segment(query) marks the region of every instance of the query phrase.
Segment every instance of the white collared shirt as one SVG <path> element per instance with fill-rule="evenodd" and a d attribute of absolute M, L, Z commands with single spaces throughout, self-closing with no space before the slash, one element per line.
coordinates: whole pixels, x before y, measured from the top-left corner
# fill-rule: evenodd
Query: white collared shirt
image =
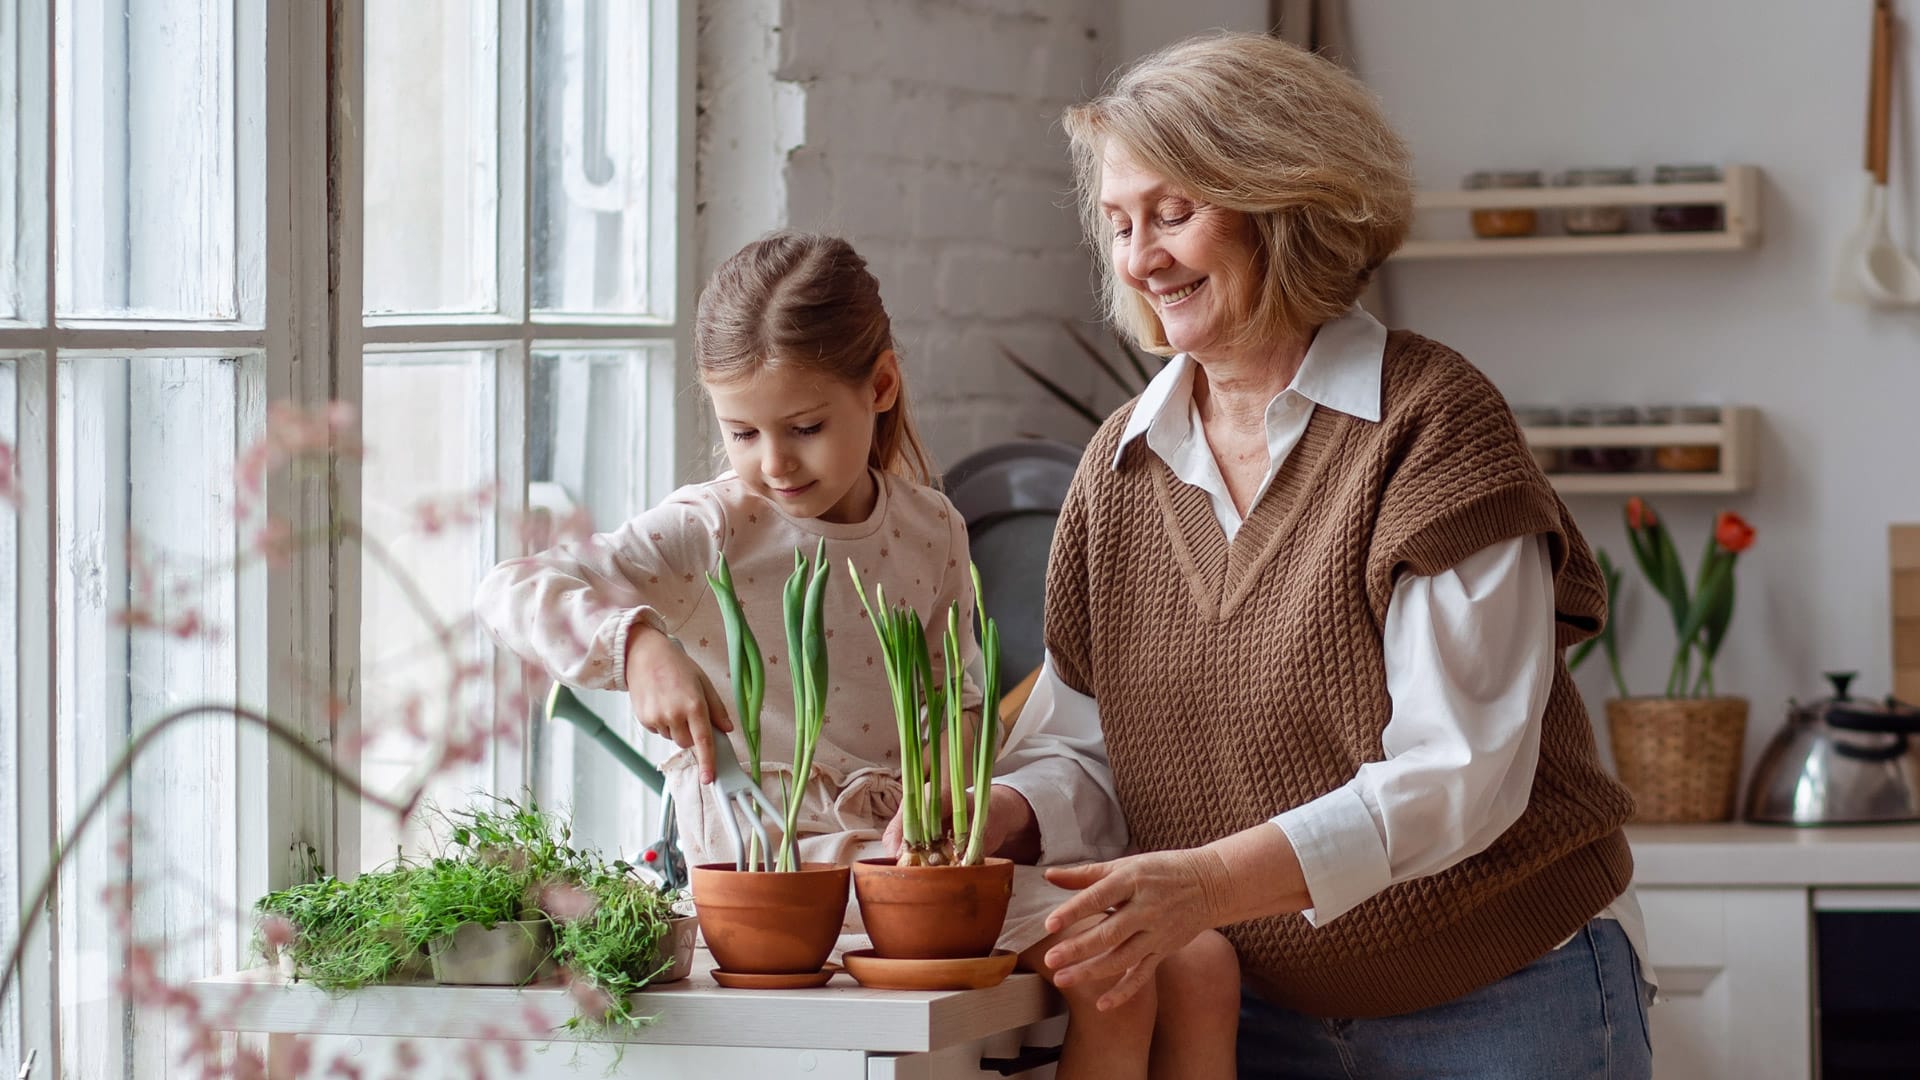
<path fill-rule="evenodd" d="M 1338 917 L 1393 884 L 1441 871 L 1483 850 L 1518 819 L 1529 799 L 1554 665 L 1553 581 L 1546 540 L 1530 535 L 1493 544 L 1439 575 L 1401 577 L 1390 599 L 1384 629 L 1385 675 L 1393 712 L 1381 735 L 1385 760 L 1364 764 L 1347 784 L 1271 819 L 1293 843 L 1314 906 L 1302 913 L 1316 927 Z M 1098 703 L 1059 680 L 1049 658 L 1002 757 L 995 782 L 1014 787 L 1032 804 L 1048 863 L 1112 858 L 1126 848 L 1126 834 L 1100 733 Z M 1328 407 L 1373 423 L 1380 419 L 1381 372 L 1388 331 L 1357 307 L 1320 328 L 1293 380 L 1265 409 L 1269 467 L 1250 504 L 1257 504 L 1303 434 L 1315 408 Z M 1141 435 L 1181 481 L 1205 491 L 1229 541 L 1242 525 L 1203 430 L 1193 392 L 1196 364 L 1183 354 L 1172 359 L 1145 389 L 1122 434 L 1120 449 Z M 1631 887 L 1600 915 L 1618 919 L 1639 956 L 1645 957 L 1644 923 Z"/>

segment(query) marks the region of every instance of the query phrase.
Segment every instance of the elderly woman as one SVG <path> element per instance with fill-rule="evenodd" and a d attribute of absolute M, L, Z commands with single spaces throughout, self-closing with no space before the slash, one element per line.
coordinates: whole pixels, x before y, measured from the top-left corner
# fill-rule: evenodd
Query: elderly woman
<path fill-rule="evenodd" d="M 1366 90 L 1334 65 L 1270 37 L 1232 34 L 1186 41 L 1134 65 L 1103 96 L 1066 113 L 1089 235 L 1109 255 L 1108 314 L 1142 346 L 1173 357 L 1140 397 L 1111 416 L 1091 442 L 1058 522 L 1046 590 L 1047 664 L 994 793 L 1010 850 L 1055 861 L 1108 856 L 1129 833 L 1134 854 L 1048 873 L 1054 883 L 1082 890 L 1049 917 L 1061 937 L 1044 955 L 1059 985 L 1115 1007 L 1152 990 L 1160 963 L 1215 927 L 1231 942 L 1242 971 L 1238 1075 L 1305 1077 L 1638 1077 L 1650 1072 L 1638 915 L 1623 830 L 1632 801 L 1599 764 L 1589 720 L 1564 663 L 1564 649 L 1596 632 L 1606 614 L 1604 588 L 1587 544 L 1531 456 L 1500 393 L 1457 352 L 1412 332 L 1388 331 L 1355 304 L 1365 284 L 1406 236 L 1412 206 L 1407 152 Z"/>

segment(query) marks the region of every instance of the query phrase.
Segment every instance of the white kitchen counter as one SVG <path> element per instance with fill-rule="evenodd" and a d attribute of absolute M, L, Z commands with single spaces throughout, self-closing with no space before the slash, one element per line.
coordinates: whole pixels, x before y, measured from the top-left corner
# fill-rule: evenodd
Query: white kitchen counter
<path fill-rule="evenodd" d="M 1733 886 L 1840 887 L 1920 887 L 1920 824 L 1861 825 L 1810 827 L 1726 823 L 1702 825 L 1632 825 L 1626 830 L 1635 861 L 1635 885 L 1643 887 Z"/>

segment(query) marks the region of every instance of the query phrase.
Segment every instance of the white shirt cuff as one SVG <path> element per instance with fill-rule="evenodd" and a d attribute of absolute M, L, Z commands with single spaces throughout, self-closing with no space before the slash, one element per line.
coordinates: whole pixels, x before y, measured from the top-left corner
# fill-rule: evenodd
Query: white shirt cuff
<path fill-rule="evenodd" d="M 1349 786 L 1343 786 L 1299 807 L 1286 811 L 1271 820 L 1288 838 L 1298 858 L 1313 906 L 1301 912 L 1310 924 L 1318 927 L 1344 914 L 1390 885 L 1391 869 L 1378 826 L 1362 798 Z"/>
<path fill-rule="evenodd" d="M 1073 850 L 1061 850 L 1061 859 L 1050 858 L 1048 844 L 1050 836 L 1055 839 L 1076 837 L 1080 834 L 1081 826 L 1075 813 L 1071 796 L 1041 776 L 1027 775 L 1012 775 L 993 778 L 992 784 L 1010 787 L 1024 797 L 1032 810 L 1041 845 L 1037 864 L 1044 865 L 1060 862 L 1078 862 L 1088 859 L 1088 853 Z M 1067 849 L 1076 847 L 1070 843 L 1062 846 Z"/>

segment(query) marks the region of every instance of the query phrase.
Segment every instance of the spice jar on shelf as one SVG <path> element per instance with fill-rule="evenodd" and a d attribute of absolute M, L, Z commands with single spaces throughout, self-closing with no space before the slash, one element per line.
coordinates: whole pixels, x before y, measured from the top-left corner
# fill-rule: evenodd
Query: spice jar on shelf
<path fill-rule="evenodd" d="M 1562 215 L 1563 228 L 1569 235 L 1601 235 L 1625 233 L 1629 226 L 1628 211 L 1624 205 L 1569 206 Z M 1592 167 L 1568 169 L 1559 178 L 1560 186 L 1598 186 L 1629 185 L 1636 182 L 1635 170 L 1629 167 Z"/>
<path fill-rule="evenodd" d="M 1658 471 L 1708 473 L 1720 471 L 1720 447 L 1716 444 L 1659 444 L 1654 447 L 1651 455 L 1653 467 Z M 1722 420 L 1719 406 L 1703 405 L 1667 405 L 1647 407 L 1646 419 L 1648 424 L 1700 425 L 1718 425 Z"/>
<path fill-rule="evenodd" d="M 1474 209 L 1470 214 L 1473 232 L 1480 238 L 1502 238 L 1532 236 L 1538 229 L 1538 212 L 1532 207 Z M 1537 170 L 1514 170 L 1510 171 L 1478 171 L 1466 177 L 1465 187 L 1470 190 L 1538 188 L 1543 187 L 1542 174 Z"/>
<path fill-rule="evenodd" d="M 1564 422 L 1564 414 L 1560 408 L 1541 406 L 1516 406 L 1513 410 L 1516 419 L 1523 429 L 1538 429 L 1560 427 Z M 1558 472 L 1563 468 L 1562 453 L 1559 447 L 1530 445 L 1530 452 L 1541 470 L 1548 473 Z"/>
<path fill-rule="evenodd" d="M 1670 204 L 1654 205 L 1651 218 L 1654 229 L 1664 232 L 1694 232 L 1717 231 L 1723 229 L 1723 207 L 1719 204 Z M 1718 183 L 1722 178 L 1720 168 L 1710 165 L 1660 165 L 1655 168 L 1654 179 L 1655 184 Z"/>
<path fill-rule="evenodd" d="M 1564 459 L 1564 467 L 1568 472 L 1615 473 L 1640 471 L 1646 466 L 1645 446 L 1610 445 L 1597 442 L 1591 445 L 1568 447 Z M 1641 413 L 1637 407 L 1626 405 L 1596 405 L 1571 408 L 1566 411 L 1565 422 L 1568 427 L 1592 426 L 1611 427 L 1635 425 L 1641 423 Z"/>

